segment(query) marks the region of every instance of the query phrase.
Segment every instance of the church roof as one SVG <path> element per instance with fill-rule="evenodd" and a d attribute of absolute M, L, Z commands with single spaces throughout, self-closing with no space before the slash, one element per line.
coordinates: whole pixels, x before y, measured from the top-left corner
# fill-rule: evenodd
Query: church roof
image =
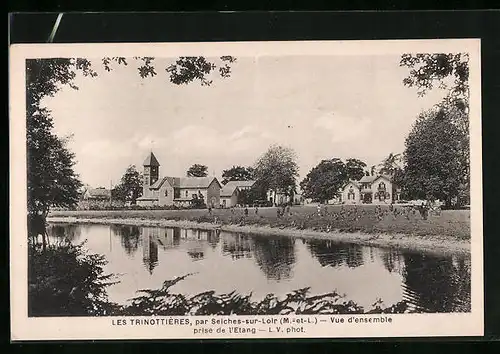
<path fill-rule="evenodd" d="M 156 167 L 160 166 L 159 162 L 158 161 L 152 151 L 150 154 L 145 160 L 143 164 L 143 166 L 156 166 Z"/>
<path fill-rule="evenodd" d="M 176 188 L 193 189 L 199 188 L 203 189 L 208 188 L 214 179 L 220 185 L 219 181 L 214 177 L 186 177 L 182 178 L 176 177 L 163 177 L 157 181 L 152 185 L 151 185 L 150 189 L 159 189 L 164 183 L 168 181 L 171 186 Z"/>
<path fill-rule="evenodd" d="M 178 187 L 180 178 L 172 177 L 163 177 L 155 182 L 150 188 L 153 189 L 158 189 L 167 181 L 173 187 Z"/>
<path fill-rule="evenodd" d="M 208 188 L 214 179 L 220 186 L 220 184 L 218 181 L 215 177 L 185 177 L 180 179 L 178 187 L 183 188 Z"/>

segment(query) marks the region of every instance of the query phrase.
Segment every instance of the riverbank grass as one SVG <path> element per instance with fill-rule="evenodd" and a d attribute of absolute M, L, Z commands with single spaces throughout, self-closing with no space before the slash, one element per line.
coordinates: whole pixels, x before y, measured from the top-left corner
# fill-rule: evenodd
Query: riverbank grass
<path fill-rule="evenodd" d="M 181 210 L 157 210 L 69 211 L 52 211 L 48 217 L 68 217 L 84 219 L 123 219 L 188 221 L 200 223 L 209 223 L 221 225 L 250 226 L 254 225 L 279 229 L 289 229 L 308 230 L 320 232 L 334 232 L 353 233 L 358 232 L 370 234 L 403 234 L 409 236 L 432 237 L 445 238 L 458 241 L 470 241 L 470 210 L 446 210 L 437 215 L 431 215 L 425 220 L 416 210 L 396 205 L 392 211 L 388 206 L 346 206 L 333 205 L 323 208 L 319 214 L 315 206 L 294 206 L 282 216 L 278 216 L 278 208 L 270 208 L 248 209 L 248 216 L 243 209 L 214 209 L 210 212 L 205 209 Z"/>

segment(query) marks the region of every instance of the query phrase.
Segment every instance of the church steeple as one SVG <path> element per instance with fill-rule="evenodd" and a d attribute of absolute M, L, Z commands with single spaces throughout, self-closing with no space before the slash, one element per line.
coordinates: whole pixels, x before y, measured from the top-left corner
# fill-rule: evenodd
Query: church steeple
<path fill-rule="evenodd" d="M 152 185 L 159 179 L 159 170 L 160 164 L 155 156 L 152 151 L 145 160 L 143 164 L 144 174 L 144 184 L 143 182 L 144 191 L 143 195 L 146 195 L 146 190 Z"/>
<path fill-rule="evenodd" d="M 143 166 L 144 166 L 153 167 L 151 166 L 159 167 L 160 165 L 158 161 L 152 151 L 145 160 L 143 164 Z"/>

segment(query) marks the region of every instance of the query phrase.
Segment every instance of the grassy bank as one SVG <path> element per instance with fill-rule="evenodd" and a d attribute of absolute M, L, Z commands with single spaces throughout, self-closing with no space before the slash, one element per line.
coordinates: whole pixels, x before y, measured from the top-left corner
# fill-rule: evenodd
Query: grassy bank
<path fill-rule="evenodd" d="M 211 214 L 206 210 L 135 210 L 113 211 L 61 211 L 53 212 L 48 216 L 53 220 L 59 221 L 70 220 L 78 222 L 117 223 L 150 226 L 168 226 L 218 228 L 228 231 L 336 239 L 340 241 L 349 241 L 364 244 L 387 246 L 400 246 L 408 248 L 430 249 L 434 248 L 468 250 L 470 238 L 470 212 L 466 210 L 445 210 L 439 216 L 431 215 L 424 221 L 418 212 L 408 211 L 398 206 L 391 212 L 388 207 L 383 207 L 379 210 L 373 206 L 356 207 L 352 206 L 329 206 L 319 216 L 315 206 L 298 206 L 290 208 L 290 213 L 278 218 L 277 208 L 260 208 L 256 214 L 254 209 L 249 209 L 246 217 L 243 209 L 230 210 L 226 209 L 212 210 Z"/>

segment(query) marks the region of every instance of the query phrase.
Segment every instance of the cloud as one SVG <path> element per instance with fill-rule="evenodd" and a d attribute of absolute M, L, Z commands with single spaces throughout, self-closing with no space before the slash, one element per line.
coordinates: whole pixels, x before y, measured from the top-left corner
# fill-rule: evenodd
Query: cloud
<path fill-rule="evenodd" d="M 359 139 L 369 137 L 372 122 L 367 118 L 358 118 L 346 116 L 338 113 L 330 112 L 329 113 L 322 115 L 315 120 L 313 126 L 318 129 L 326 131 L 331 137 L 331 141 L 335 143 L 342 142 L 349 142 L 355 140 L 359 141 Z"/>

